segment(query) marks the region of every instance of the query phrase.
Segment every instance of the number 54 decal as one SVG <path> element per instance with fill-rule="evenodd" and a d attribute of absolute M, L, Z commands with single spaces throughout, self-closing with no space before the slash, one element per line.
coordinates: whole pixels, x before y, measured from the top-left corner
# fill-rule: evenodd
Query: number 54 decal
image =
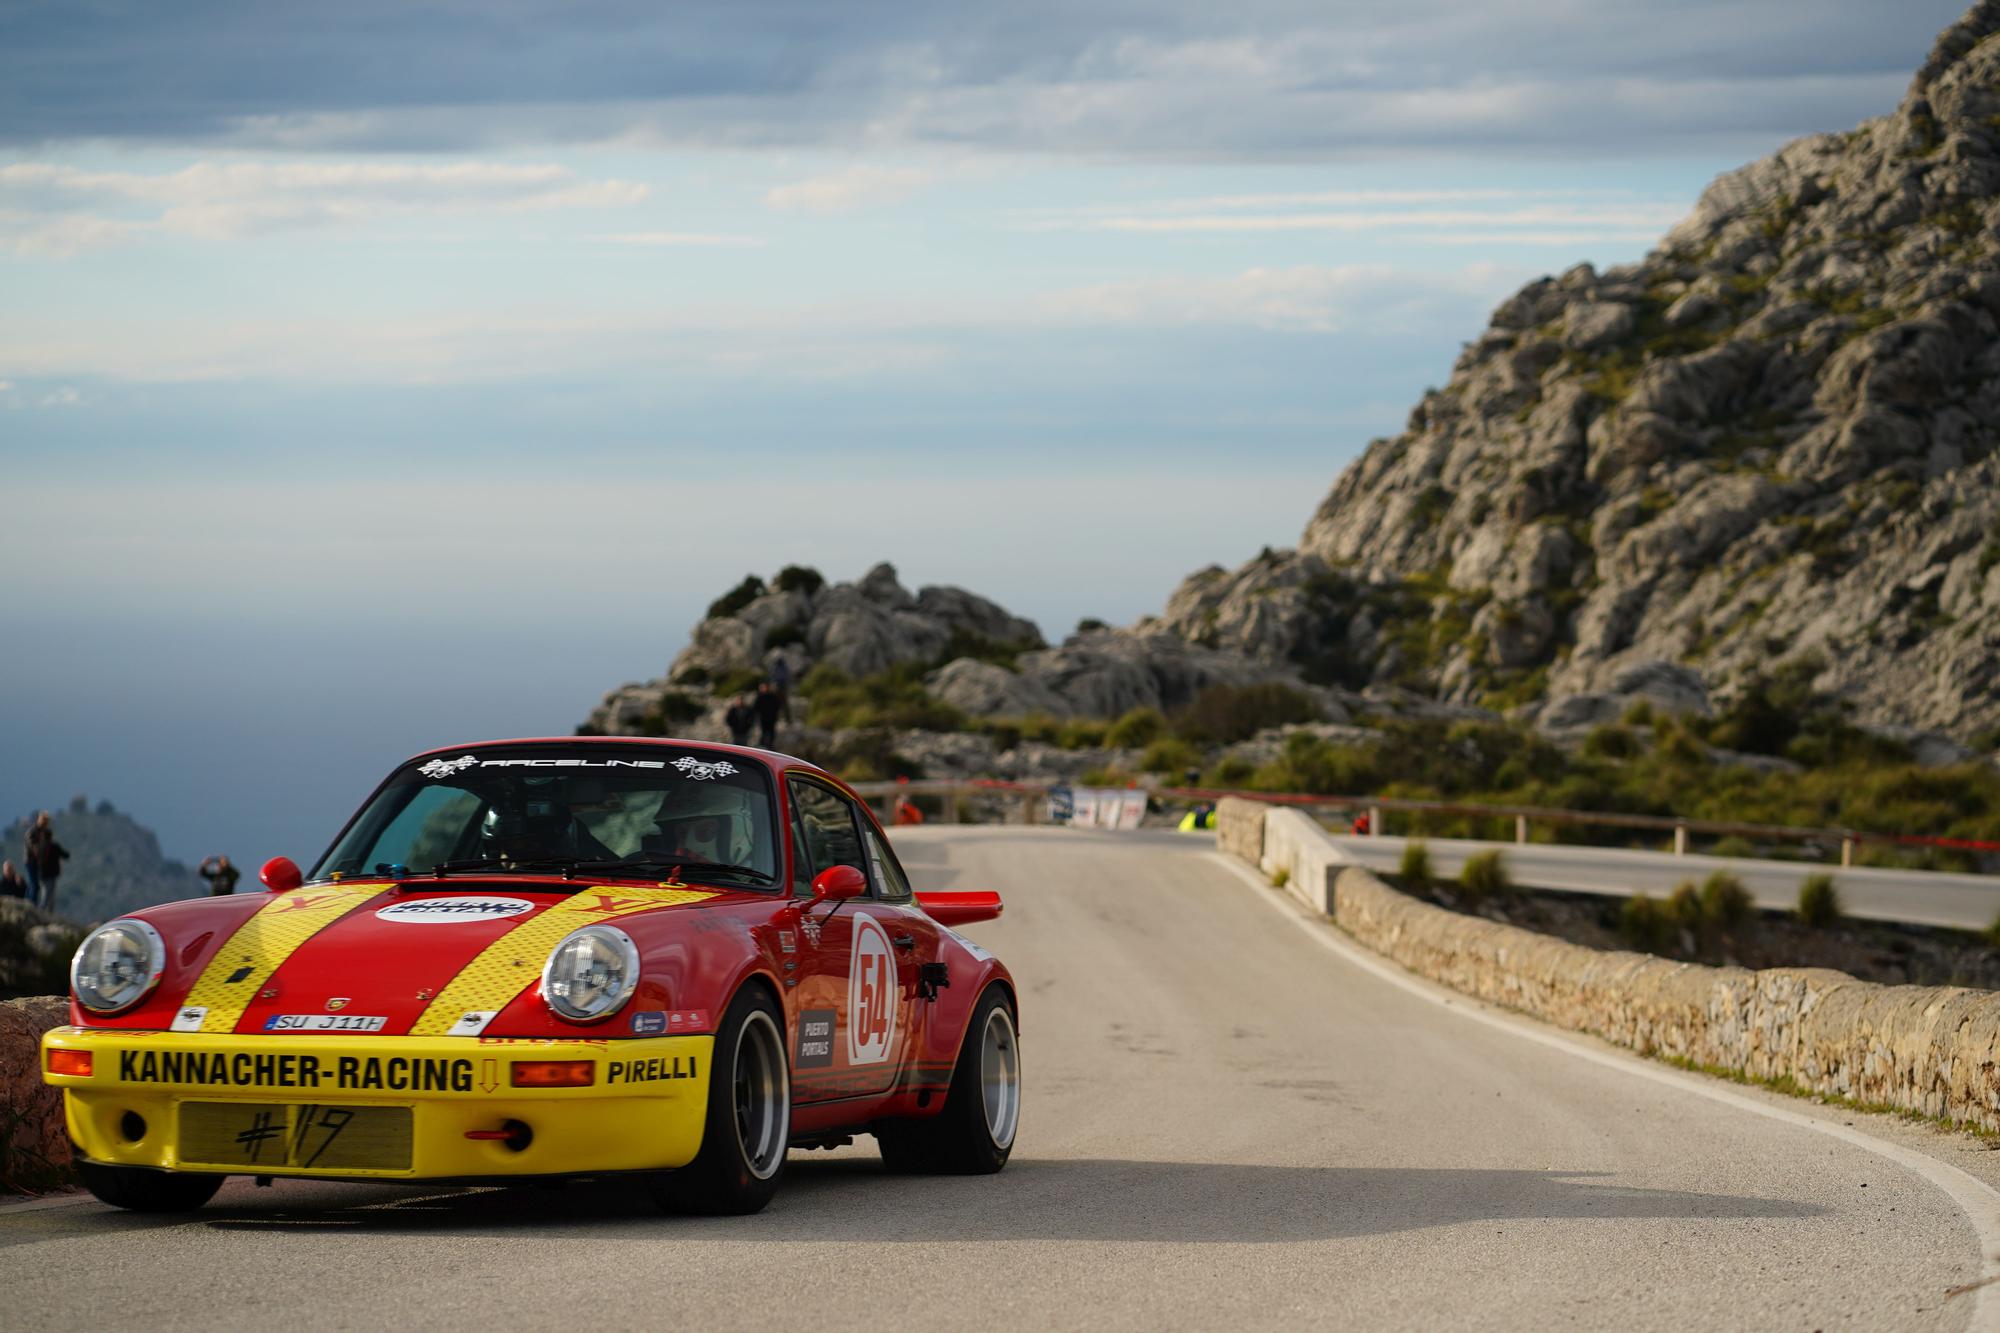
<path fill-rule="evenodd" d="M 887 933 L 879 922 L 866 913 L 856 913 L 853 923 L 853 941 L 848 993 L 849 1011 L 847 1051 L 851 1065 L 881 1063 L 889 1058 L 895 1035 L 898 985 L 895 962 Z"/>

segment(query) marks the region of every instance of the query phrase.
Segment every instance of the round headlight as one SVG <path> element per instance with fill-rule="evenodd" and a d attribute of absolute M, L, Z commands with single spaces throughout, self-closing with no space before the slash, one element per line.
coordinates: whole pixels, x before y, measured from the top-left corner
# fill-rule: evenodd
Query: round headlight
<path fill-rule="evenodd" d="M 543 970 L 542 985 L 544 1000 L 557 1016 L 575 1022 L 589 1022 L 606 1018 L 618 1010 L 634 993 L 639 979 L 640 965 L 638 950 L 629 936 L 617 929 L 601 925 L 582 928 L 567 936 L 552 952 Z"/>
<path fill-rule="evenodd" d="M 165 949 L 161 935 L 148 923 L 133 919 L 122 919 L 105 924 L 87 935 L 74 956 L 70 971 L 73 994 L 88 1011 L 107 1014 L 130 1008 L 152 991 L 164 971 Z"/>

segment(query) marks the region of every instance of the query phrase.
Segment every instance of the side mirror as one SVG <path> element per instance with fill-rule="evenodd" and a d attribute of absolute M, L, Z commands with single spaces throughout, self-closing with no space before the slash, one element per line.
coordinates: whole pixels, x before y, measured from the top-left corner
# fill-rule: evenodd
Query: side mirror
<path fill-rule="evenodd" d="M 852 866 L 836 865 L 820 873 L 812 883 L 812 901 L 844 900 L 862 896 L 867 892 L 867 881 L 863 874 Z"/>
<path fill-rule="evenodd" d="M 303 878 L 300 868 L 289 857 L 280 856 L 269 859 L 260 869 L 259 878 L 269 891 L 275 893 L 289 892 L 302 886 Z"/>

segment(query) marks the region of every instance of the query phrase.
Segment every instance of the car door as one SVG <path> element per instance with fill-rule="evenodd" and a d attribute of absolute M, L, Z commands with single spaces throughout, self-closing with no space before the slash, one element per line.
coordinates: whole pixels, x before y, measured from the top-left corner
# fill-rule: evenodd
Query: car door
<path fill-rule="evenodd" d="M 836 865 L 852 866 L 870 879 L 871 892 L 861 898 L 803 907 L 798 941 L 797 1038 L 793 1054 L 795 1097 L 801 1102 L 881 1095 L 898 1082 L 906 1050 L 911 1008 L 900 955 L 916 947 L 901 909 L 878 898 L 861 816 L 847 796 L 820 782 L 796 776 L 788 780 L 797 868 L 794 889 L 809 891 L 812 878 Z"/>
<path fill-rule="evenodd" d="M 920 1068 L 917 1063 L 928 1046 L 927 1028 L 934 1006 L 925 996 L 923 982 L 924 966 L 939 960 L 940 939 L 938 925 L 916 905 L 911 886 L 885 837 L 863 814 L 861 818 L 873 898 L 890 933 L 903 1018 L 898 1039 L 899 1089 L 943 1091 L 949 1084 L 951 1069 Z"/>

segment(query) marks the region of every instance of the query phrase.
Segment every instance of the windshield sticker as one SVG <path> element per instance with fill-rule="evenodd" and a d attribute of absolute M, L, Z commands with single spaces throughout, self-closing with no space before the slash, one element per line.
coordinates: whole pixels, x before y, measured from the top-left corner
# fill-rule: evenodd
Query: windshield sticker
<path fill-rule="evenodd" d="M 669 767 L 666 760 L 570 758 L 566 757 L 481 759 L 469 753 L 452 760 L 435 759 L 419 766 L 417 772 L 424 777 L 439 779 L 454 776 L 470 768 L 560 768 L 660 770 Z M 695 765 L 712 771 L 696 775 L 703 778 L 736 773 L 735 767 L 725 762 L 710 763 L 683 758 L 673 765 L 685 771 L 689 765 Z"/>
<path fill-rule="evenodd" d="M 429 924 L 506 919 L 534 910 L 535 904 L 526 900 L 508 897 L 446 897 L 399 903 L 376 910 L 375 915 L 381 920 L 409 924 Z"/>
<path fill-rule="evenodd" d="M 726 760 L 704 761 L 689 757 L 683 757 L 672 762 L 673 766 L 685 776 L 698 781 L 706 781 L 721 776 L 733 775 L 738 772 L 737 768 Z"/>

